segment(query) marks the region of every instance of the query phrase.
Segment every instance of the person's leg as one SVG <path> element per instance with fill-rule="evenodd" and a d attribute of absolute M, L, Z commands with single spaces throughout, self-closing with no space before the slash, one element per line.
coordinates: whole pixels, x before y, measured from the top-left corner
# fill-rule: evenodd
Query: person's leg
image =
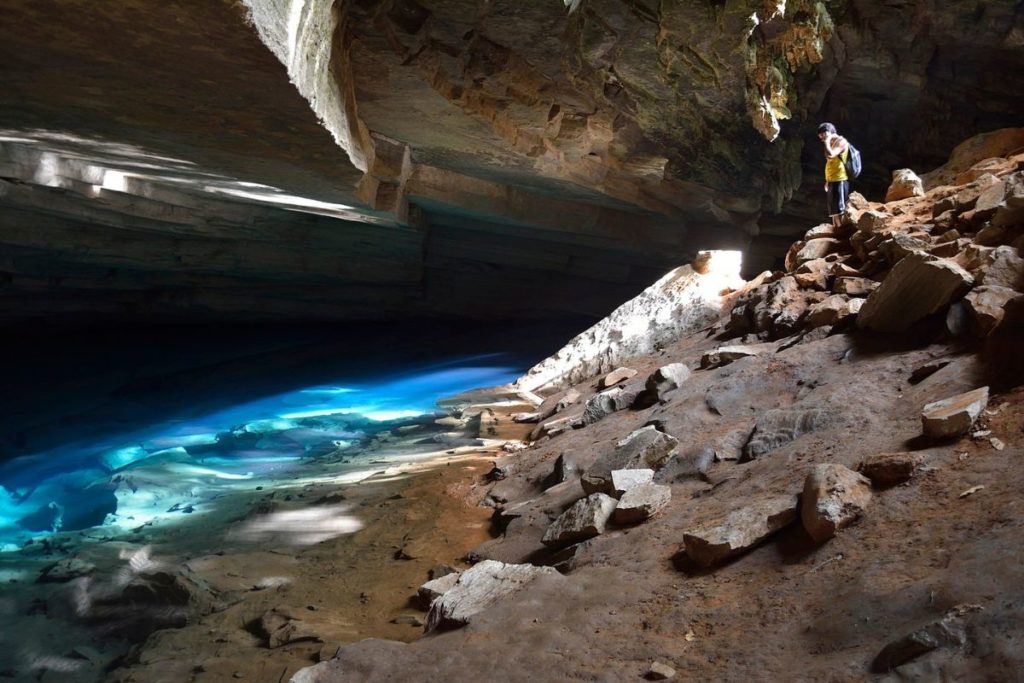
<path fill-rule="evenodd" d="M 836 200 L 836 213 L 833 217 L 833 225 L 837 228 L 841 227 L 842 220 L 847 208 L 847 203 L 849 191 L 849 182 L 845 180 L 833 184 L 837 187 L 835 188 Z"/>
<path fill-rule="evenodd" d="M 827 193 L 826 197 L 827 203 L 827 213 L 834 227 L 840 227 L 841 215 L 838 200 L 838 187 L 839 183 L 829 182 L 827 185 Z"/>

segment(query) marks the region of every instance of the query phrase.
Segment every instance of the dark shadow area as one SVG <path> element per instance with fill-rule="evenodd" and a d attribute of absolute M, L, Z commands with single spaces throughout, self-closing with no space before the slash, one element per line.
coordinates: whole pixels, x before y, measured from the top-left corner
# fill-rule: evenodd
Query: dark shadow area
<path fill-rule="evenodd" d="M 550 354 L 593 320 L 573 317 L 566 320 L 484 325 L 436 320 L 420 320 L 392 323 L 298 326 L 238 326 L 111 327 L 7 329 L 0 340 L 0 370 L 4 378 L 7 408 L 0 412 L 0 461 L 80 442 L 84 443 L 168 420 L 184 420 L 228 406 L 316 384 L 388 379 L 414 368 L 443 363 L 468 356 L 499 354 L 487 362 L 524 369 Z"/>

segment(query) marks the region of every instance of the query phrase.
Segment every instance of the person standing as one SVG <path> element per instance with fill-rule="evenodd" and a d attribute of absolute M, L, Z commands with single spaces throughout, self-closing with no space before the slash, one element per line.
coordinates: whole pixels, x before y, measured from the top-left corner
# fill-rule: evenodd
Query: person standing
<path fill-rule="evenodd" d="M 834 125 L 830 123 L 822 123 L 818 129 L 818 137 L 823 142 L 826 161 L 825 168 L 825 188 L 827 196 L 828 213 L 835 227 L 840 227 L 849 195 L 849 179 L 846 168 L 846 159 L 850 152 L 847 140 L 838 134 Z"/>

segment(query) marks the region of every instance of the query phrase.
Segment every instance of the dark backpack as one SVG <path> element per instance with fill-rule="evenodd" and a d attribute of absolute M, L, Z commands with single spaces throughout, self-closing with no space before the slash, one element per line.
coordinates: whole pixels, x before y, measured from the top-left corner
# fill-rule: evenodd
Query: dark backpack
<path fill-rule="evenodd" d="M 846 173 L 849 178 L 858 178 L 862 170 L 862 159 L 859 150 L 847 141 L 848 149 L 847 156 L 845 162 L 845 167 Z"/>

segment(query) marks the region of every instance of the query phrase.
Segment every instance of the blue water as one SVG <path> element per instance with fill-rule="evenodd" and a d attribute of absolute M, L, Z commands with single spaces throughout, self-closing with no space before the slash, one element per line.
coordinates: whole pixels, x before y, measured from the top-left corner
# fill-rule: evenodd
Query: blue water
<path fill-rule="evenodd" d="M 189 467 L 229 480 L 288 471 L 289 463 L 300 461 L 329 442 L 342 446 L 357 442 L 366 433 L 365 424 L 398 422 L 434 412 L 437 399 L 470 389 L 507 383 L 519 376 L 523 368 L 510 366 L 502 355 L 494 354 L 466 357 L 413 368 L 398 374 L 347 381 L 343 377 L 273 395 L 244 397 L 229 406 L 187 417 L 138 422 L 85 441 L 65 443 L 44 451 L 26 455 L 0 465 L 0 550 L 15 550 L 30 538 L 102 524 L 107 515 L 116 511 L 117 500 L 112 493 L 125 473 L 154 462 L 202 464 Z"/>

